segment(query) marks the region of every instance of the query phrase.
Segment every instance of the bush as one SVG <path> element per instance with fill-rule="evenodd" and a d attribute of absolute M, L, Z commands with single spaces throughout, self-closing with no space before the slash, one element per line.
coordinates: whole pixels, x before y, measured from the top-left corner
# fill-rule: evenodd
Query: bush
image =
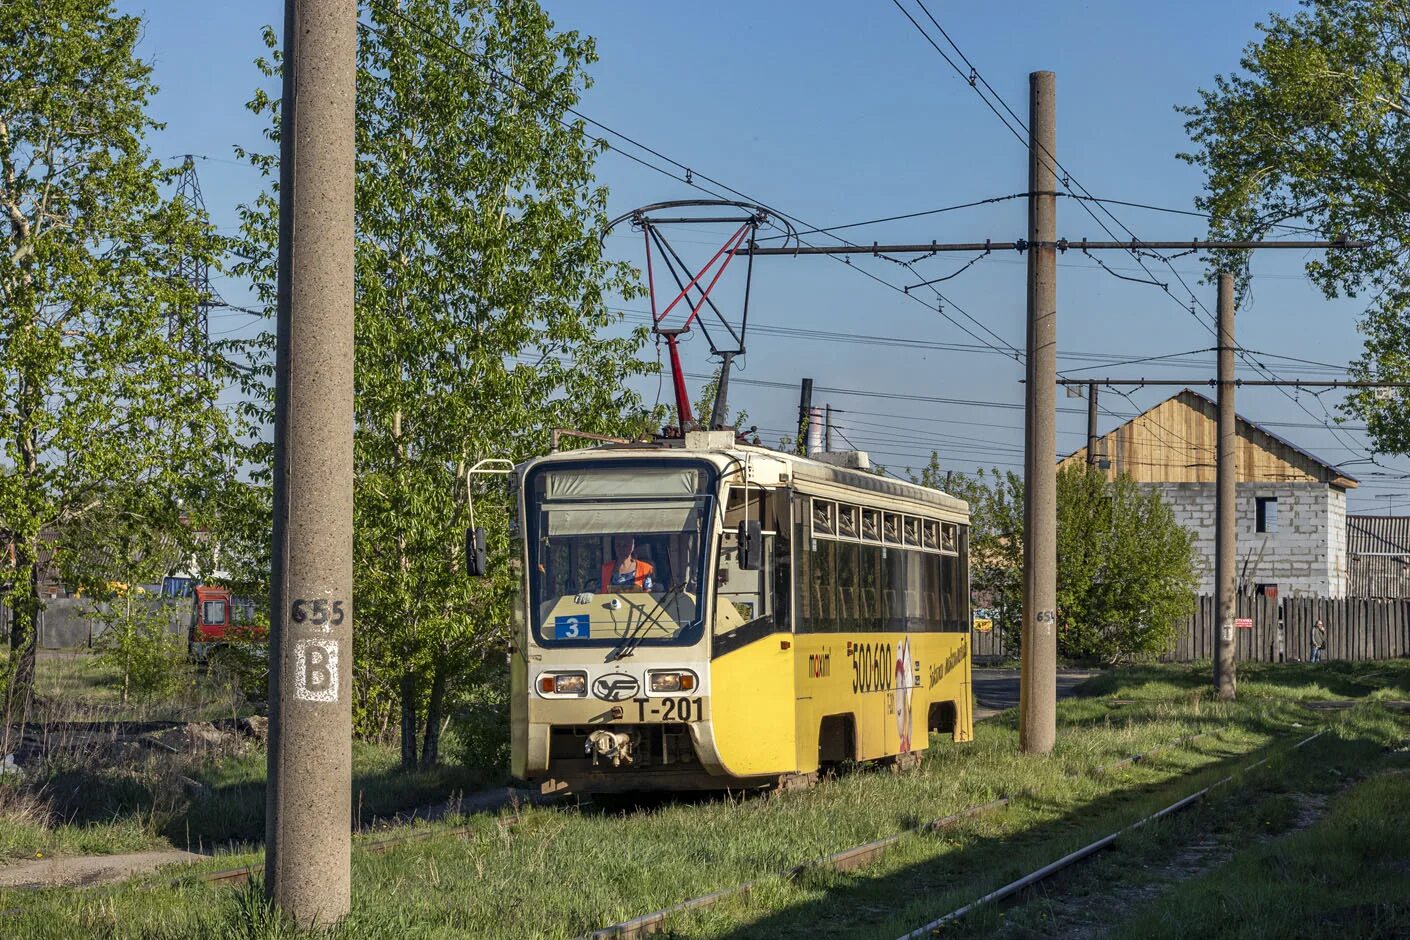
<path fill-rule="evenodd" d="M 214 648 L 207 655 L 207 669 L 213 680 L 221 687 L 231 692 L 234 708 L 244 703 L 265 701 L 268 691 L 269 651 L 267 643 L 261 640 L 243 639 L 234 639 Z"/>
<path fill-rule="evenodd" d="M 509 772 L 510 755 L 509 691 L 507 677 L 499 681 L 478 682 L 462 695 L 454 711 L 452 720 L 457 756 L 466 767 L 484 772 L 487 777 Z"/>
<path fill-rule="evenodd" d="M 171 633 L 165 608 L 124 598 L 94 612 L 105 627 L 97 642 L 99 658 L 117 670 L 122 703 L 127 704 L 130 698 L 143 702 L 158 701 L 172 697 L 193 682 L 183 639 Z"/>

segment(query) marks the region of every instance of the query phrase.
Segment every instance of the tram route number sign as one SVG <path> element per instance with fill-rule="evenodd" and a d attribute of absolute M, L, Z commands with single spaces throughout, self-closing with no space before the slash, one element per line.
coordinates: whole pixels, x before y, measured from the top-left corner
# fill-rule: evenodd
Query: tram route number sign
<path fill-rule="evenodd" d="M 1253 629 L 1254 623 L 1252 618 L 1236 618 L 1234 621 L 1234 626 L 1238 629 Z"/>

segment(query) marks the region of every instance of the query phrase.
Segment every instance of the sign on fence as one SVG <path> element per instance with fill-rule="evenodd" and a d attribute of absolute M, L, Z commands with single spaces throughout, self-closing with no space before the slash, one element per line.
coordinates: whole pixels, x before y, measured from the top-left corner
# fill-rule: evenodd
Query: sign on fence
<path fill-rule="evenodd" d="M 1234 622 L 1234 626 L 1239 629 L 1253 629 L 1254 623 L 1253 618 L 1235 618 Z"/>

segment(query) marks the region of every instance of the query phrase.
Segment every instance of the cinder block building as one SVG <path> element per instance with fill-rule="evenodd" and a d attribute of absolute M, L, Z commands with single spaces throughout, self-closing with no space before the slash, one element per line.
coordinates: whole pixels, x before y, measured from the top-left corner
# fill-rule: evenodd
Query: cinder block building
<path fill-rule="evenodd" d="M 1341 597 L 1348 593 L 1346 492 L 1359 484 L 1355 478 L 1292 443 L 1241 417 L 1237 418 L 1237 545 L 1236 568 L 1240 592 L 1279 596 Z M 1214 401 L 1187 388 L 1101 437 L 1096 447 L 1098 462 L 1112 475 L 1124 472 L 1139 484 L 1157 490 L 1179 522 L 1194 534 L 1198 552 L 1203 559 L 1200 593 L 1214 593 L 1217 408 Z M 1061 465 L 1087 461 L 1086 446 L 1062 460 Z"/>

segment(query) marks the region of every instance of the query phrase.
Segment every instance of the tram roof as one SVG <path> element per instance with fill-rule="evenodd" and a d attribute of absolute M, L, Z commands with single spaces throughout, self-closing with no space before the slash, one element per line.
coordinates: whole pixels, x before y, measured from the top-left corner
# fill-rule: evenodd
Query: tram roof
<path fill-rule="evenodd" d="M 518 468 L 522 472 L 530 466 L 546 462 L 587 460 L 604 458 L 715 458 L 711 461 L 724 470 L 733 462 L 743 463 L 747 458 L 763 458 L 788 465 L 791 480 L 806 483 L 838 485 L 892 497 L 920 502 L 950 511 L 968 512 L 968 503 L 940 490 L 892 477 L 883 476 L 864 470 L 845 467 L 763 446 L 737 442 L 727 447 L 689 447 L 681 439 L 659 439 L 651 442 L 609 443 L 553 453 L 530 460 Z"/>

